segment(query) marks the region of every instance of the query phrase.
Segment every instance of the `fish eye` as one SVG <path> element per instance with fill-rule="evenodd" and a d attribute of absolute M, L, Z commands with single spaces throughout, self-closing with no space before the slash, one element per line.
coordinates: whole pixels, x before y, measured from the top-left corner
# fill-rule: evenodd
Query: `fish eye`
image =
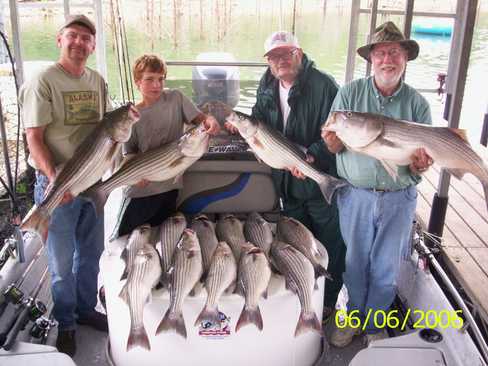
<path fill-rule="evenodd" d="M 346 115 L 348 117 L 352 117 L 352 112 L 347 112 Z"/>

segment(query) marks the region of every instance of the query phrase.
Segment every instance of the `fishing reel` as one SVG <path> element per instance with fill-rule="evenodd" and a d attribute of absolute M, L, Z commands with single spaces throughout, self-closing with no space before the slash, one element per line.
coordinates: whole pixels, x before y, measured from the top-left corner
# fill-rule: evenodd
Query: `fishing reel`
<path fill-rule="evenodd" d="M 21 303 L 23 301 L 24 297 L 24 293 L 13 283 L 7 287 L 3 294 L 4 298 L 7 303 L 12 303 L 13 305 L 17 305 Z"/>
<path fill-rule="evenodd" d="M 28 307 L 28 318 L 33 322 L 35 322 L 40 318 L 46 313 L 47 309 L 46 305 L 41 301 L 37 299 L 29 298 L 27 305 Z"/>
<path fill-rule="evenodd" d="M 29 332 L 30 336 L 37 339 L 42 339 L 46 338 L 47 335 L 51 328 L 52 329 L 56 324 L 56 322 L 44 316 L 40 316 L 34 323 Z"/>

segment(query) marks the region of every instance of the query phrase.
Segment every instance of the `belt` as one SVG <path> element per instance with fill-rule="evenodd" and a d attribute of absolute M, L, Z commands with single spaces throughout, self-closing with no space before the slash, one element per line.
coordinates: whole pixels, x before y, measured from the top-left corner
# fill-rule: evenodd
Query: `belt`
<path fill-rule="evenodd" d="M 376 192 L 384 193 L 388 192 L 392 192 L 395 190 L 383 188 L 366 188 L 364 189 L 369 191 Z"/>

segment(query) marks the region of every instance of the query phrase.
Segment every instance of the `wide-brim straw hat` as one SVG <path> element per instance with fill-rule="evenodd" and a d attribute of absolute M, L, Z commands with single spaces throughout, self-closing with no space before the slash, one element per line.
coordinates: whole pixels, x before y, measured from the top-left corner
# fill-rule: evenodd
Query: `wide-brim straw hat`
<path fill-rule="evenodd" d="M 408 53 L 408 61 L 413 60 L 418 56 L 419 50 L 419 46 L 417 42 L 413 40 L 407 39 L 394 23 L 389 21 L 381 25 L 376 28 L 370 43 L 357 49 L 357 53 L 362 57 L 369 62 L 371 62 L 370 53 L 373 47 L 378 44 L 389 43 L 399 43 Z"/>

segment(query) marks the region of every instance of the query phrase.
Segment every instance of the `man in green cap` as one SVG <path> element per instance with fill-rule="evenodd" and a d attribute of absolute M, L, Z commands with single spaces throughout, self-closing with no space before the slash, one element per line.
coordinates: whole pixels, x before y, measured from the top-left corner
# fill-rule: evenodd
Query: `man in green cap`
<path fill-rule="evenodd" d="M 339 192 L 337 201 L 339 212 L 341 232 L 347 247 L 344 280 L 349 296 L 348 313 L 359 317 L 362 321 L 359 328 L 335 328 L 329 340 L 334 346 L 343 347 L 350 343 L 354 335 L 358 335 L 364 322 L 368 319 L 365 329 L 368 342 L 386 337 L 385 330 L 377 328 L 374 324 L 384 324 L 382 316 L 390 307 L 396 294 L 396 282 L 403 253 L 407 252 L 416 206 L 416 185 L 420 180 L 420 176 L 433 162 L 423 149 L 417 150 L 412 158 L 413 164 L 398 168 L 398 179 L 392 179 L 379 160 L 347 150 L 334 132 L 323 131 L 322 136 L 330 151 L 336 153 L 338 175 L 351 184 Z M 393 22 L 386 22 L 376 29 L 371 43 L 359 48 L 358 54 L 372 64 L 373 76 L 356 80 L 342 87 L 335 99 L 330 111 L 343 110 L 381 114 L 392 118 L 431 124 L 431 114 L 429 105 L 425 98 L 402 80 L 407 61 L 415 59 L 420 51 L 416 41 L 406 39 Z"/>

